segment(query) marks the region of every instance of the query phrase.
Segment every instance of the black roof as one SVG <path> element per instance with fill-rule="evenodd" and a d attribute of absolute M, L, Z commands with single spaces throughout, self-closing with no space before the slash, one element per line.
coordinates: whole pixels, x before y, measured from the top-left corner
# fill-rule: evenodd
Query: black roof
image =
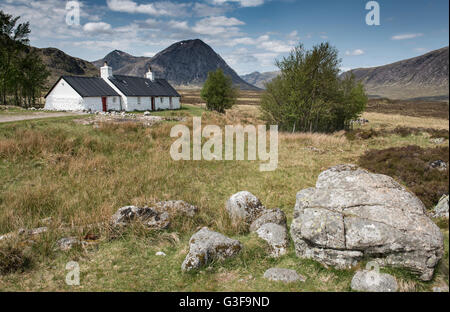
<path fill-rule="evenodd" d="M 68 76 L 62 76 L 55 84 L 50 90 L 45 97 L 47 97 L 62 78 L 78 93 L 83 97 L 88 97 L 111 96 L 120 96 L 110 85 L 101 78 L 95 77 L 90 77 Z"/>
<path fill-rule="evenodd" d="M 159 96 L 180 97 L 179 93 L 164 79 L 156 79 L 153 81 L 149 79 L 145 78 L 129 76 L 121 75 L 114 75 L 108 79 L 126 96 Z"/>

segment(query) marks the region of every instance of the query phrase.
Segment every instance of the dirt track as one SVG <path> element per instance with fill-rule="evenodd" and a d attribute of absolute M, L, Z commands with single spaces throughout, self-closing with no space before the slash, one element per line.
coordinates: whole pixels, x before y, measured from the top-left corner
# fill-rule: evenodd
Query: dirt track
<path fill-rule="evenodd" d="M 80 115 L 83 113 L 70 113 L 66 112 L 54 113 L 38 112 L 36 113 L 25 114 L 9 115 L 1 115 L 0 113 L 0 123 L 19 121 L 26 120 L 40 119 L 47 118 L 57 117 L 74 116 Z"/>

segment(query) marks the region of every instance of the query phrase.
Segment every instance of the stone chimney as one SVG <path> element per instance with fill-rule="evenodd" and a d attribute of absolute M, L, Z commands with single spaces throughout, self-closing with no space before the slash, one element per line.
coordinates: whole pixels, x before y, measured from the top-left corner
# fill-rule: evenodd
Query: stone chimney
<path fill-rule="evenodd" d="M 151 68 L 149 65 L 148 72 L 146 74 L 146 78 L 152 80 L 150 81 L 154 81 L 154 75 L 152 71 L 151 72 Z"/>
<path fill-rule="evenodd" d="M 112 67 L 109 67 L 106 61 L 105 60 L 104 65 L 100 70 L 101 78 L 106 79 L 107 79 L 113 76 L 112 69 Z"/>

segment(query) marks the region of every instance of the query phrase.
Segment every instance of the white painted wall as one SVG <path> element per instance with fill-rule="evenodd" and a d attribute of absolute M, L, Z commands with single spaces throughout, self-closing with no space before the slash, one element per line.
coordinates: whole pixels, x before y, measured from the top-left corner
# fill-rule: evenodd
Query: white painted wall
<path fill-rule="evenodd" d="M 45 109 L 48 110 L 55 110 L 78 111 L 82 110 L 101 111 L 103 110 L 101 97 L 87 97 L 83 98 L 62 78 L 46 98 Z M 151 97 L 140 97 L 140 104 L 138 104 L 138 97 L 127 97 L 108 79 L 104 80 L 121 96 L 113 96 L 107 97 L 107 111 L 113 110 L 118 111 L 122 110 L 131 111 L 151 111 Z M 179 97 L 172 97 L 172 107 L 170 104 L 170 97 L 155 97 L 155 110 L 180 109 L 181 107 Z"/>
<path fill-rule="evenodd" d="M 83 98 L 62 78 L 53 89 L 47 97 L 44 109 L 49 110 L 83 110 L 84 108 Z"/>
<path fill-rule="evenodd" d="M 49 110 L 81 111 L 82 110 L 103 111 L 102 101 L 102 97 L 82 97 L 62 78 L 47 97 L 44 109 Z M 107 109 L 121 111 L 121 97 L 117 96 L 109 96 L 107 99 Z"/>

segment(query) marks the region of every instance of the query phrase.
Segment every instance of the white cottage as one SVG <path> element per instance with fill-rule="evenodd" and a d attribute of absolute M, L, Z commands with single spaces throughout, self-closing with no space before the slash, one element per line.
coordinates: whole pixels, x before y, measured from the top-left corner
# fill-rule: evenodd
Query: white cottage
<path fill-rule="evenodd" d="M 105 62 L 104 66 L 100 68 L 101 78 L 91 77 L 63 76 L 58 80 L 45 97 L 46 101 L 44 108 L 48 110 L 55 110 L 76 111 L 80 110 L 103 111 L 149 111 L 173 109 L 178 109 L 181 107 L 180 100 L 181 97 L 175 89 L 164 79 L 155 79 L 150 67 L 145 78 L 112 74 L 112 68 Z"/>

